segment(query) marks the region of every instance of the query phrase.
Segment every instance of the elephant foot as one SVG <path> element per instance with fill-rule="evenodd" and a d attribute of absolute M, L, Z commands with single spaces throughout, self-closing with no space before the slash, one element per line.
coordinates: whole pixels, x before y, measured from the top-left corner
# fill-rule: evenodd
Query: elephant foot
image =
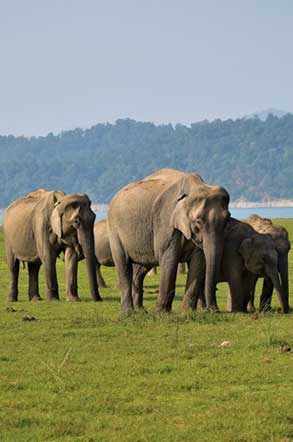
<path fill-rule="evenodd" d="M 79 302 L 82 300 L 77 296 L 71 295 L 67 295 L 66 297 L 66 301 L 71 302 Z"/>
<path fill-rule="evenodd" d="M 197 309 L 197 305 L 198 303 L 194 302 L 196 301 L 188 297 L 183 297 L 182 304 L 181 303 L 181 308 L 184 313 L 189 313 L 196 310 Z"/>
<path fill-rule="evenodd" d="M 129 303 L 124 303 L 126 304 L 121 303 L 121 316 L 124 317 L 130 316 L 134 314 L 135 312 L 134 306 L 133 305 Z"/>
<path fill-rule="evenodd" d="M 31 297 L 30 300 L 30 301 L 34 302 L 38 302 L 43 300 L 39 295 L 35 295 Z"/>
<path fill-rule="evenodd" d="M 60 300 L 59 297 L 55 296 L 47 296 L 47 301 L 59 301 Z"/>
<path fill-rule="evenodd" d="M 157 304 L 155 309 L 157 313 L 161 314 L 166 313 L 171 313 L 172 311 L 172 306 L 169 305 L 167 306 L 159 304 Z"/>
<path fill-rule="evenodd" d="M 18 296 L 14 294 L 9 294 L 7 298 L 7 302 L 17 302 L 18 300 Z"/>
<path fill-rule="evenodd" d="M 138 313 L 143 313 L 148 314 L 148 311 L 143 307 L 145 306 L 134 306 L 135 311 Z"/>

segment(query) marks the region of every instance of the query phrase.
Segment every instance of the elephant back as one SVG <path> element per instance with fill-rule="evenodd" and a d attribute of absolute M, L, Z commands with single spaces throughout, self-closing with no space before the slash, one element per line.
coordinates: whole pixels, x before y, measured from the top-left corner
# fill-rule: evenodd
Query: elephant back
<path fill-rule="evenodd" d="M 273 237 L 274 240 L 282 239 L 283 240 L 289 240 L 288 231 L 282 226 L 273 224 L 272 220 L 271 219 L 262 217 L 258 215 L 254 214 L 249 217 L 245 220 L 245 222 L 252 226 L 258 233 L 262 233 L 269 234 Z"/>

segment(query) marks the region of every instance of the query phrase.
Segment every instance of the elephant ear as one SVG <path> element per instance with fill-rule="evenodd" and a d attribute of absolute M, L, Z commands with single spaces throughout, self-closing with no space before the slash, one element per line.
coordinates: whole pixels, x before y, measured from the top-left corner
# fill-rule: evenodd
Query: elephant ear
<path fill-rule="evenodd" d="M 62 231 L 62 216 L 59 210 L 58 211 L 58 206 L 60 203 L 60 201 L 57 201 L 54 206 L 53 213 L 52 211 L 51 218 L 51 223 L 52 231 L 57 235 L 58 239 L 61 239 L 62 237 L 63 232 Z"/>
<path fill-rule="evenodd" d="M 186 195 L 182 194 L 179 198 L 171 217 L 171 223 L 172 227 L 178 230 L 183 234 L 185 238 L 189 240 L 191 237 L 191 232 L 190 225 L 186 211 L 185 204 L 185 199 Z"/>
<path fill-rule="evenodd" d="M 247 238 L 242 241 L 238 251 L 240 251 L 239 252 L 245 261 L 247 261 L 249 258 L 252 252 L 253 247 L 252 240 L 251 238 Z"/>

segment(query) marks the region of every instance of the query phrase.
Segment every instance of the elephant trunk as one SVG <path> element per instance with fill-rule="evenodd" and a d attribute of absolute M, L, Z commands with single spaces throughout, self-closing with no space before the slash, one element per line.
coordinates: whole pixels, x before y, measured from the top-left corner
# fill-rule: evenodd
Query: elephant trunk
<path fill-rule="evenodd" d="M 94 242 L 93 228 L 86 229 L 81 225 L 77 230 L 78 236 L 78 240 L 80 244 L 83 251 L 86 262 L 87 269 L 89 282 L 90 286 L 91 295 L 94 301 L 103 301 L 99 293 L 97 281 L 96 270 L 96 262 Z"/>
<path fill-rule="evenodd" d="M 205 293 L 206 305 L 207 308 L 217 309 L 216 296 L 216 285 L 220 270 L 223 252 L 224 244 L 224 234 L 221 232 L 208 232 L 203 235 L 203 247 L 206 263 Z"/>
<path fill-rule="evenodd" d="M 281 306 L 282 312 L 287 314 L 289 310 L 288 299 L 286 296 L 285 292 L 280 282 L 278 271 L 278 269 L 273 269 L 270 267 L 266 269 L 266 273 L 267 275 L 271 280 L 278 294 L 279 299 Z"/>
<path fill-rule="evenodd" d="M 288 269 L 288 256 L 287 254 L 285 255 L 279 255 L 278 262 L 278 269 L 284 294 L 285 300 L 289 311 L 289 290 Z"/>

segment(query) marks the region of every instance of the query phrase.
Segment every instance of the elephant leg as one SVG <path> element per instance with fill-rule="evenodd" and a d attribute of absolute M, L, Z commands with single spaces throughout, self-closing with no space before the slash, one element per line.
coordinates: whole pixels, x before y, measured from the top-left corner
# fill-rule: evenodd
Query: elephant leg
<path fill-rule="evenodd" d="M 188 261 L 188 270 L 185 288 L 185 291 L 182 302 L 182 310 L 186 311 L 191 310 L 196 310 L 198 297 L 198 293 L 195 292 L 196 280 L 193 270 L 190 266 L 190 264 Z"/>
<path fill-rule="evenodd" d="M 59 293 L 57 277 L 56 266 L 56 255 L 51 254 L 51 255 L 44 257 L 43 256 L 42 262 L 44 266 L 46 283 L 47 291 L 47 299 L 50 300 L 59 300 Z"/>
<path fill-rule="evenodd" d="M 262 291 L 260 299 L 259 309 L 262 311 L 269 310 L 271 310 L 271 302 L 273 291 L 273 284 L 271 280 L 269 278 L 265 277 L 264 279 Z"/>
<path fill-rule="evenodd" d="M 248 281 L 244 279 L 241 283 L 236 279 L 229 282 L 228 289 L 226 309 L 227 312 L 238 312 L 240 311 L 247 312 L 250 303 L 251 297 L 251 285 Z M 254 311 L 253 309 L 248 311 Z M 240 288 L 239 286 L 240 283 Z"/>
<path fill-rule="evenodd" d="M 111 240 L 111 247 L 113 258 L 118 275 L 118 279 L 121 297 L 121 310 L 126 313 L 133 310 L 132 286 L 133 268 L 132 264 L 129 257 L 124 250 L 120 242 L 119 238 L 115 237 L 113 245 Z"/>
<path fill-rule="evenodd" d="M 254 291 L 257 279 L 257 276 L 249 272 L 245 272 L 244 276 L 243 277 L 243 312 L 252 311 L 250 312 L 255 311 L 254 304 L 254 298 L 252 294 L 253 293 L 254 295 Z M 247 310 L 249 306 L 250 310 Z"/>
<path fill-rule="evenodd" d="M 39 279 L 38 281 L 39 276 L 39 272 L 41 264 L 40 262 L 30 262 L 28 263 L 29 283 L 28 296 L 30 301 L 38 301 L 42 299 L 39 293 Z"/>
<path fill-rule="evenodd" d="M 201 303 L 203 308 L 205 307 L 204 294 L 205 272 L 205 261 L 203 253 L 200 249 L 196 249 L 193 254 L 190 261 L 187 262 L 188 270 L 185 291 L 182 303 L 182 310 L 196 310 L 198 303 Z"/>
<path fill-rule="evenodd" d="M 247 310 L 250 312 L 254 312 L 256 311 L 255 304 L 255 294 L 256 286 L 258 278 L 257 276 L 252 277 L 252 278 L 250 290 L 250 296 L 248 300 Z"/>
<path fill-rule="evenodd" d="M 10 280 L 9 291 L 7 299 L 8 302 L 14 302 L 18 301 L 18 288 L 19 266 L 19 260 L 15 257 L 13 253 L 7 253 L 7 260 L 10 276 Z"/>
<path fill-rule="evenodd" d="M 102 275 L 101 270 L 100 271 L 101 266 L 98 262 L 97 265 L 97 276 L 98 286 L 101 288 L 107 288 L 107 285 Z"/>
<path fill-rule="evenodd" d="M 229 309 L 229 311 L 234 312 L 247 312 L 246 308 L 245 293 L 245 285 L 243 281 L 243 278 L 239 277 L 240 276 L 235 274 L 229 278 L 229 286 L 231 297 L 231 309 Z"/>
<path fill-rule="evenodd" d="M 74 249 L 67 247 L 65 250 L 65 262 L 66 284 L 66 301 L 80 301 L 80 298 L 78 296 L 77 278 L 78 270 L 78 256 Z"/>
<path fill-rule="evenodd" d="M 133 307 L 132 288 L 132 284 L 133 272 L 132 263 L 126 259 L 122 259 L 120 263 L 118 274 L 119 285 L 121 293 L 121 307 L 122 311 L 127 312 L 133 310 L 134 306 Z"/>
<path fill-rule="evenodd" d="M 285 303 L 287 306 L 289 311 L 289 288 L 288 267 L 288 253 L 286 254 L 281 254 L 279 255 L 278 264 L 278 268 L 279 274 L 281 281 L 281 285 L 283 289 L 284 293 Z"/>
<path fill-rule="evenodd" d="M 162 256 L 159 263 L 161 271 L 160 276 L 160 283 L 159 294 L 157 304 L 157 311 L 162 312 L 167 312 L 171 311 L 172 307 L 173 300 L 175 295 L 175 286 L 177 273 L 178 261 L 178 256 L 176 256 L 175 250 L 170 248 L 170 250 L 167 250 Z"/>
<path fill-rule="evenodd" d="M 143 284 L 145 276 L 147 275 L 150 270 L 150 267 L 145 267 L 140 265 L 134 264 L 133 267 L 133 276 L 132 295 L 135 309 L 143 309 Z"/>

